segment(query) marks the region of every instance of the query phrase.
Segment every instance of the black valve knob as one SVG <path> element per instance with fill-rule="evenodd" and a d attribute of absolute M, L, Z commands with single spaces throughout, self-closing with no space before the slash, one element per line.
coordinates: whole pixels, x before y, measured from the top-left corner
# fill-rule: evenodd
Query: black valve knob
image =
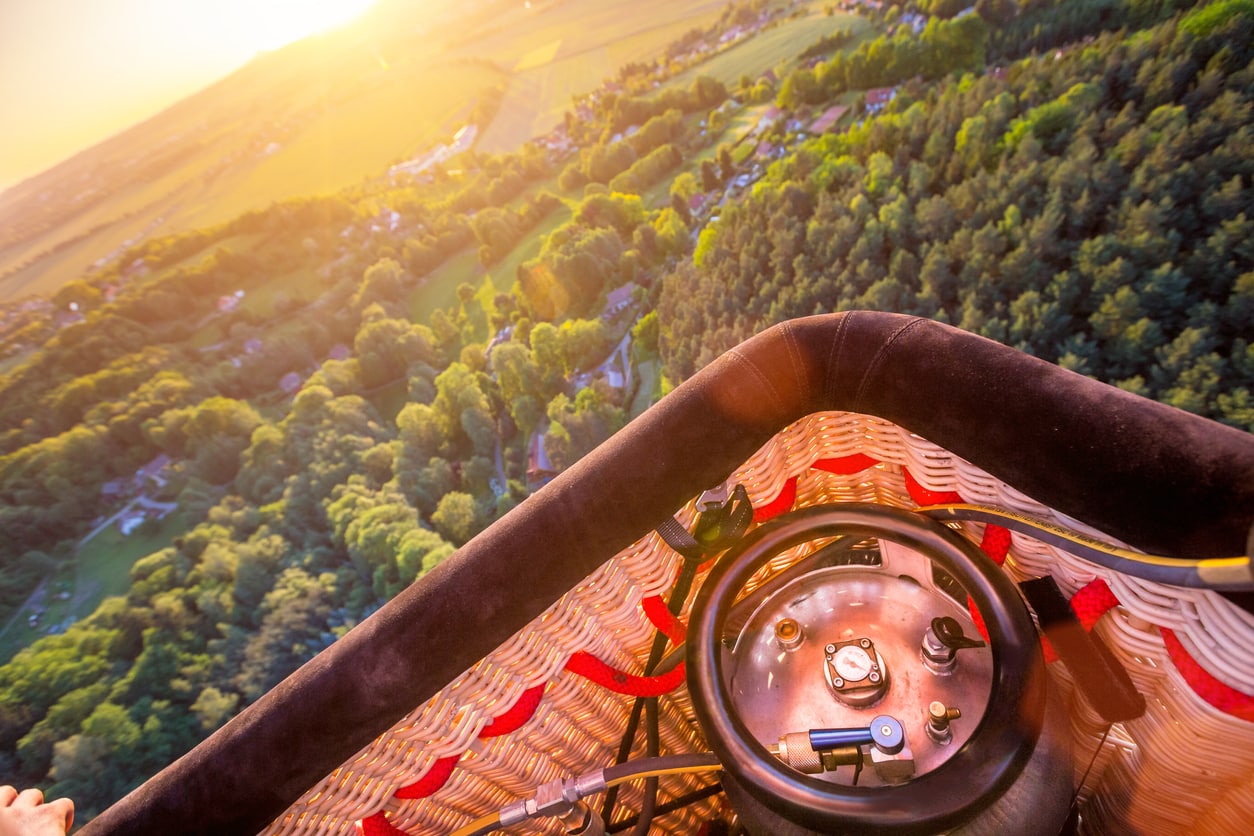
<path fill-rule="evenodd" d="M 940 643 L 953 650 L 982 647 L 986 646 L 984 641 L 967 637 L 963 632 L 962 627 L 956 619 L 948 616 L 932 618 L 931 625 L 931 630 Z"/>

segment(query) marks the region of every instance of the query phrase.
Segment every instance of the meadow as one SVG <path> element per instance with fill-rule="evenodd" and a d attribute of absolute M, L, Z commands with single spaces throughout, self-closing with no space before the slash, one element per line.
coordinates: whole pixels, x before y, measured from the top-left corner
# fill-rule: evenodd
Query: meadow
<path fill-rule="evenodd" d="M 823 12 L 812 12 L 803 16 L 784 21 L 777 25 L 728 48 L 706 61 L 675 76 L 668 84 L 681 87 L 689 86 L 698 74 L 709 76 L 733 87 L 743 75 L 754 79 L 771 69 L 776 69 L 780 79 L 796 64 L 796 55 L 807 46 L 839 29 L 851 29 L 859 35 L 872 34 L 870 24 L 865 18 L 841 13 L 829 15 Z"/>
<path fill-rule="evenodd" d="M 713 23 L 724 6 L 723 2 L 673 3 L 662 0 L 640 0 L 636 3 L 617 0 L 589 9 L 584 4 L 570 3 L 553 9 L 533 23 L 538 29 L 528 38 L 538 45 L 515 58 L 517 35 L 503 32 L 474 45 L 476 53 L 487 49 L 514 68 L 505 99 L 496 118 L 480 138 L 477 148 L 489 152 L 505 152 L 536 136 L 542 135 L 561 123 L 564 113 L 572 108 L 573 98 L 587 94 L 629 62 L 652 60 L 684 32 Z"/>
<path fill-rule="evenodd" d="M 61 627 L 90 615 L 106 597 L 126 594 L 130 583 L 129 571 L 136 561 L 168 545 L 188 528 L 188 521 L 182 513 L 175 512 L 158 521 L 154 519 L 125 537 L 114 523 L 79 548 L 74 562 L 46 581 L 42 593 L 41 615 L 38 627 L 33 628 L 27 623 L 34 607 L 20 607 L 5 629 L 0 629 L 0 664 L 7 660 L 39 634 L 55 626 Z"/>

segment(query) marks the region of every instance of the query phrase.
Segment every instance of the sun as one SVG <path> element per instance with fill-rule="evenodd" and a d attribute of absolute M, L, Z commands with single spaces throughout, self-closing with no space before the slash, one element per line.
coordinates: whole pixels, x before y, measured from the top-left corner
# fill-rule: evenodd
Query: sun
<path fill-rule="evenodd" d="M 252 44 L 259 51 L 273 50 L 310 35 L 338 27 L 355 19 L 374 4 L 377 0 L 250 0 L 239 5 L 239 25 L 244 28 L 238 34 L 239 38 Z"/>

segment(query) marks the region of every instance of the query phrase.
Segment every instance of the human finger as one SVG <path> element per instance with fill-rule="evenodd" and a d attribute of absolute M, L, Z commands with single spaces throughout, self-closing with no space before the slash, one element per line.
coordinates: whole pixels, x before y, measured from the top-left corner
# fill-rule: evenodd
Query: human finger
<path fill-rule="evenodd" d="M 9 807 L 18 796 L 18 792 L 15 787 L 8 785 L 0 786 L 0 808 Z"/>
<path fill-rule="evenodd" d="M 58 811 L 65 818 L 65 828 L 68 833 L 73 823 L 74 815 L 74 805 L 72 800 L 68 798 L 61 798 L 43 805 L 47 808 Z"/>
<path fill-rule="evenodd" d="M 37 788 L 29 788 L 20 792 L 12 804 L 15 807 L 36 807 L 43 803 L 43 794 L 41 790 Z"/>

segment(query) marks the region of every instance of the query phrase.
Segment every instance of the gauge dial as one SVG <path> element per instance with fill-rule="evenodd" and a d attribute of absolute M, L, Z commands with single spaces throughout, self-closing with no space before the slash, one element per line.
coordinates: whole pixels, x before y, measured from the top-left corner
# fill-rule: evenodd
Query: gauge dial
<path fill-rule="evenodd" d="M 859 646 L 846 646 L 839 649 L 835 656 L 833 661 L 836 672 L 840 677 L 849 682 L 857 682 L 863 680 L 871 673 L 873 661 L 869 654 Z"/>

